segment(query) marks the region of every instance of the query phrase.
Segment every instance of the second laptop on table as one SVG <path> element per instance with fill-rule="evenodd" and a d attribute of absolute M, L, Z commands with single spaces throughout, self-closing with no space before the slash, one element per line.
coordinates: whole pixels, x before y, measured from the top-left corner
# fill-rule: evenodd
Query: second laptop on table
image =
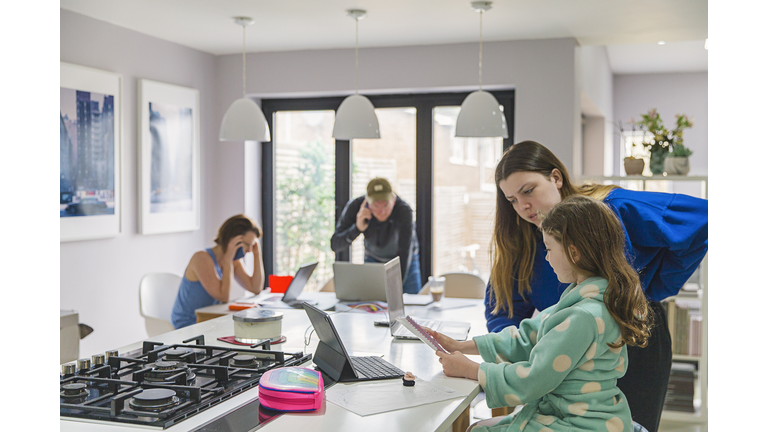
<path fill-rule="evenodd" d="M 298 299 L 304 288 L 318 264 L 318 262 L 313 262 L 301 266 L 283 295 L 277 295 L 271 296 L 259 301 L 260 305 L 273 308 L 296 308 L 301 309 L 304 302 L 307 302 L 316 306 L 321 309 L 326 310 L 331 308 L 335 305 L 335 301 L 327 301 L 320 302 L 312 300 L 302 300 Z"/>
<path fill-rule="evenodd" d="M 418 339 L 412 332 L 396 321 L 397 318 L 405 316 L 405 311 L 402 286 L 402 279 L 400 267 L 399 257 L 397 257 L 386 263 L 385 290 L 388 308 L 388 316 L 390 324 L 391 333 L 393 337 L 401 339 Z M 443 321 L 424 318 L 412 317 L 414 321 L 422 327 L 426 327 L 439 332 L 456 340 L 466 340 L 471 326 L 469 322 L 449 321 Z"/>

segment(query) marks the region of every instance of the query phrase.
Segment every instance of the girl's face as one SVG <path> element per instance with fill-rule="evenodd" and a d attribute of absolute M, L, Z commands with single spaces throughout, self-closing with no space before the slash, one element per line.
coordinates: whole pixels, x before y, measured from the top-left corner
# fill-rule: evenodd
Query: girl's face
<path fill-rule="evenodd" d="M 543 233 L 543 240 L 547 251 L 546 258 L 556 274 L 560 283 L 572 283 L 577 282 L 577 274 L 569 262 L 564 249 L 563 246 L 547 233 Z"/>
<path fill-rule="evenodd" d="M 513 173 L 505 179 L 499 182 L 499 187 L 520 217 L 524 220 L 539 226 L 545 214 L 555 205 L 561 201 L 560 190 L 562 186 L 562 176 L 559 170 L 554 169 L 549 177 L 537 172 L 522 171 Z"/>

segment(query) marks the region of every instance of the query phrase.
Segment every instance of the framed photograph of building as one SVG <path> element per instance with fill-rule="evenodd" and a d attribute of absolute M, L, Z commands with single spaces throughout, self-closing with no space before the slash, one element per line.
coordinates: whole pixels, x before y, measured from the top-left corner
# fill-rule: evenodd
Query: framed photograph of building
<path fill-rule="evenodd" d="M 199 90 L 143 79 L 138 82 L 139 150 L 140 170 L 139 207 L 139 230 L 143 235 L 196 230 L 200 228 L 200 155 L 199 132 Z"/>
<path fill-rule="evenodd" d="M 60 62 L 60 242 L 113 237 L 119 235 L 121 226 L 120 210 L 121 86 L 121 74 Z"/>

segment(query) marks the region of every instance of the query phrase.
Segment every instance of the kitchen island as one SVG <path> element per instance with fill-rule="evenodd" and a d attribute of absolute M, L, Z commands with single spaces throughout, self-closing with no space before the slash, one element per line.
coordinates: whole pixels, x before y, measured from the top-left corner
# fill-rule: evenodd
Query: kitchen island
<path fill-rule="evenodd" d="M 456 390 L 465 396 L 445 401 L 362 417 L 327 401 L 316 412 L 283 414 L 261 426 L 245 424 L 232 425 L 231 431 L 249 431 L 256 427 L 261 431 L 311 430 L 316 431 L 385 431 L 400 430 L 431 431 L 464 430 L 468 424 L 469 404 L 481 389 L 476 381 L 445 377 L 433 351 L 420 341 L 393 340 L 387 327 L 374 327 L 374 321 L 386 319 L 386 314 L 354 311 L 343 313 L 331 313 L 332 319 L 351 356 L 379 355 L 404 371 L 411 371 L 419 378 L 434 384 Z M 237 346 L 216 339 L 235 335 L 232 315 L 226 315 L 152 338 L 151 341 L 159 344 L 172 345 L 202 335 L 206 346 L 249 349 L 247 346 Z M 470 337 L 485 333 L 482 300 L 443 299 L 441 307 L 407 307 L 407 314 L 439 319 L 471 321 Z M 304 310 L 283 310 L 282 334 L 287 338 L 285 343 L 274 345 L 270 349 L 287 353 L 314 354 L 318 341 L 317 335 L 313 335 L 305 347 L 305 334 L 309 334 L 310 322 Z M 258 387 L 253 387 L 193 415 L 165 429 L 153 428 L 157 430 L 179 431 L 206 430 L 205 425 L 247 404 L 258 396 Z M 137 430 L 135 425 L 111 423 L 70 418 L 61 416 L 61 432 L 78 431 L 122 431 Z M 142 349 L 143 341 L 117 349 L 120 354 Z M 304 367 L 315 367 L 309 361 Z M 252 409 L 252 405 L 242 409 Z M 229 415 L 233 420 L 237 415 Z"/>

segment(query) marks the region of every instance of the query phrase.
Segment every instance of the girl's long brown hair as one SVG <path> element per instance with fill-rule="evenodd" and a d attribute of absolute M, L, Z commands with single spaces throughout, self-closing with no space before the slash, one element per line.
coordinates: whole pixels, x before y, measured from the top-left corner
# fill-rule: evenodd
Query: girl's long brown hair
<path fill-rule="evenodd" d="M 536 226 L 520 218 L 499 187 L 500 182 L 516 172 L 538 172 L 549 179 L 556 168 L 562 175 L 561 199 L 575 194 L 591 196 L 599 200 L 604 199 L 610 191 L 617 186 L 609 185 L 588 185 L 574 186 L 564 165 L 549 149 L 534 141 L 523 141 L 512 146 L 504 153 L 495 170 L 496 196 L 496 209 L 491 251 L 491 259 L 492 265 L 490 278 L 491 292 L 495 301 L 494 314 L 499 313 L 504 307 L 508 312 L 508 317 L 513 318 L 513 285 L 517 282 L 519 294 L 524 295 L 531 291 L 530 284 L 537 241 L 540 235 Z"/>
<path fill-rule="evenodd" d="M 627 261 L 624 248 L 624 231 L 616 215 L 603 203 L 587 196 L 573 195 L 563 200 L 552 208 L 543 220 L 541 226 L 541 231 L 555 239 L 565 249 L 568 262 L 577 273 L 587 276 L 599 276 L 609 281 L 603 299 L 609 312 L 619 325 L 623 340 L 608 345 L 617 349 L 625 344 L 643 347 L 647 345 L 650 332 L 651 319 L 647 302 L 637 273 Z M 569 252 L 574 246 L 579 258 L 575 261 Z"/>

